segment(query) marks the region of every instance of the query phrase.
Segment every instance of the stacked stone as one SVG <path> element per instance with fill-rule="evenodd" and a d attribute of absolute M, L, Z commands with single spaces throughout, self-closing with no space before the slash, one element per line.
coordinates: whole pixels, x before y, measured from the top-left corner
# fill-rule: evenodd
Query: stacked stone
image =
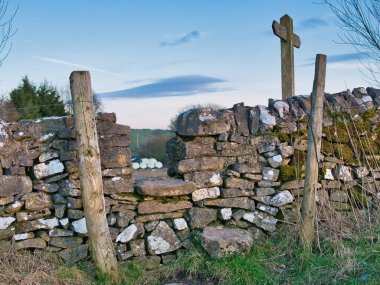
<path fill-rule="evenodd" d="M 119 260 L 133 260 L 149 268 L 172 261 L 178 253 L 190 246 L 189 238 L 191 234 L 202 230 L 202 244 L 215 258 L 229 252 L 248 251 L 252 242 L 252 236 L 275 231 L 279 220 L 297 221 L 304 183 L 304 166 L 307 148 L 308 116 L 310 109 L 309 96 L 297 96 L 284 101 L 271 99 L 268 106 L 245 107 L 243 102 L 225 110 L 193 109 L 180 115 L 177 122 L 177 137 L 168 142 L 167 147 L 171 162 L 169 174 L 177 177 L 134 181 L 131 166 L 129 127 L 117 124 L 115 114 L 100 114 L 97 119 L 105 204 L 109 227 Z M 7 124 L 0 120 L 0 239 L 14 239 L 17 249 L 30 248 L 48 249 L 58 253 L 65 261 L 74 262 L 88 256 L 88 238 L 81 198 L 74 124 L 72 117 L 62 117 Z M 353 90 L 331 95 L 325 93 L 320 185 L 317 192 L 318 203 L 340 211 L 348 211 L 354 208 L 368 208 L 380 198 L 380 173 L 378 153 L 380 148 L 380 122 L 378 112 L 380 105 L 380 90 L 371 88 L 358 88 Z M 248 229 L 231 232 L 229 226 Z M 238 242 L 232 246 L 230 237 Z"/>
<path fill-rule="evenodd" d="M 317 191 L 318 204 L 338 211 L 350 211 L 356 208 L 363 209 L 372 207 L 374 200 L 380 198 L 380 187 L 378 162 L 380 158 L 378 154 L 380 149 L 379 132 L 380 122 L 378 112 L 380 105 L 380 90 L 371 88 L 355 88 L 352 92 L 348 91 L 335 94 L 325 94 L 323 127 L 322 134 L 322 162 L 320 170 L 322 174 L 320 178 L 319 191 Z M 304 180 L 300 179 L 286 182 L 281 185 L 281 189 L 288 190 L 295 196 L 298 204 L 302 199 Z M 293 142 L 300 158 L 305 157 L 307 149 L 306 142 L 307 136 L 302 135 Z M 301 113 L 309 112 L 310 102 L 305 99 L 292 98 L 291 102 L 297 102 L 301 109 Z M 304 164 L 303 158 L 299 163 Z M 291 219 L 295 222 L 294 215 Z"/>
<path fill-rule="evenodd" d="M 192 193 L 192 199 L 195 207 L 189 211 L 190 222 L 194 216 L 193 212 L 202 212 L 202 223 L 198 223 L 201 228 L 217 219 L 227 225 L 232 224 L 242 227 L 248 227 L 246 221 L 268 232 L 274 231 L 279 218 L 295 222 L 299 216 L 297 205 L 301 203 L 304 183 L 304 173 L 307 148 L 308 118 L 311 106 L 309 96 L 297 96 L 284 101 L 271 99 L 268 106 L 245 107 L 242 102 L 227 110 L 197 109 L 190 110 L 180 115 L 177 122 L 177 137 L 168 143 L 167 149 L 172 162 L 169 174 L 197 184 L 197 190 Z M 334 209 L 346 211 L 356 207 L 360 208 L 371 206 L 374 196 L 379 197 L 378 176 L 378 161 L 368 161 L 369 153 L 376 154 L 371 159 L 377 160 L 379 124 L 380 90 L 371 88 L 355 88 L 353 92 L 347 91 L 331 95 L 325 93 L 322 152 L 321 177 L 318 194 L 318 202 Z M 367 148 L 362 152 L 356 149 L 351 142 L 349 132 L 346 128 L 335 131 L 337 122 L 342 126 L 351 122 L 348 118 L 362 124 L 366 129 L 359 134 L 357 139 L 367 140 Z"/>
<path fill-rule="evenodd" d="M 0 145 L 1 149 L 0 202 L 1 207 L 0 220 L 0 238 L 13 238 L 17 249 L 32 248 L 46 248 L 59 254 L 66 261 L 74 262 L 88 256 L 87 231 L 82 205 L 75 136 L 74 122 L 72 117 L 53 117 L 32 121 L 22 121 L 18 123 L 7 124 L 2 121 L 0 125 L 1 130 Z M 128 149 L 129 143 L 129 127 L 116 124 L 116 114 L 104 114 L 97 116 L 97 124 L 101 154 L 102 172 L 104 179 L 104 186 L 107 214 L 121 217 L 125 207 L 131 207 L 136 208 L 136 201 L 131 202 L 119 197 L 121 194 L 133 192 L 134 181 L 132 177 L 130 153 Z M 118 218 L 117 222 L 122 223 Z"/>
<path fill-rule="evenodd" d="M 138 199 L 134 193 L 134 184 L 133 171 L 131 165 L 131 153 L 129 149 L 130 141 L 130 127 L 124 125 L 116 124 L 116 117 L 114 113 L 102 113 L 97 116 L 97 126 L 103 181 L 103 189 L 105 201 L 105 205 L 110 234 L 120 259 L 125 255 L 126 248 L 118 246 L 117 238 L 122 230 L 129 226 L 135 216 L 138 203 Z"/>
<path fill-rule="evenodd" d="M 121 260 L 129 259 L 149 267 L 157 266 L 161 262 L 165 264 L 176 259 L 176 252 L 182 247 L 187 247 L 189 244 L 190 230 L 187 222 L 183 217 L 187 209 L 194 207 L 189 196 L 196 188 L 194 183 L 184 181 L 179 179 L 157 178 L 145 180 L 137 181 L 136 186 L 136 197 L 139 197 L 139 202 L 137 206 L 137 211 L 132 212 L 131 223 L 116 237 L 118 258 Z"/>
<path fill-rule="evenodd" d="M 187 214 L 191 228 L 202 228 L 215 221 L 228 225 L 235 225 L 245 228 L 249 228 L 253 225 L 268 232 L 272 232 L 276 230 L 278 208 L 289 204 L 293 201 L 293 197 L 289 191 L 280 191 L 279 168 L 284 160 L 291 156 L 293 152 L 293 147 L 282 143 L 274 136 L 257 136 L 258 131 L 263 130 L 266 134 L 275 124 L 275 119 L 265 107 L 248 108 L 243 103 L 235 105 L 231 110 L 194 109 L 180 115 L 177 122 L 178 137 L 168 142 L 168 152 L 173 163 L 169 171 L 173 175 L 178 175 L 186 181 L 194 182 L 198 188 L 192 194 L 192 199 L 194 206 Z"/>
<path fill-rule="evenodd" d="M 6 124 L 2 122 L 1 126 L 7 134 L 1 138 L 2 143 L 1 154 L 1 166 L 4 174 L 0 178 L 0 191 L 2 210 L 0 221 L 9 221 L 1 226 L 1 236 L 8 232 L 7 237 L 12 237 L 16 244 L 16 249 L 33 248 L 47 248 L 60 254 L 62 258 L 67 260 L 71 259 L 75 261 L 82 256 L 86 256 L 88 247 L 84 236 L 85 232 L 80 232 L 80 222 L 68 217 L 71 211 L 75 212 L 82 208 L 80 196 L 79 177 L 76 164 L 76 143 L 72 117 L 52 117 L 33 121 L 22 121 L 18 123 Z"/>

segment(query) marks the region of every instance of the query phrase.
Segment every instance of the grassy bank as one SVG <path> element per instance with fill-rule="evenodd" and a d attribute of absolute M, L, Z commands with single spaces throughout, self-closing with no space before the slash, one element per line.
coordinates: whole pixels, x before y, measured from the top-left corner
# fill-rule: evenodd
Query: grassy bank
<path fill-rule="evenodd" d="M 181 280 L 197 280 L 198 284 L 226 284 L 230 285 L 267 284 L 380 284 L 380 230 L 378 228 L 348 241 L 336 241 L 326 240 L 321 242 L 319 248 L 310 253 L 303 250 L 296 242 L 296 238 L 285 232 L 281 233 L 270 239 L 264 238 L 255 242 L 249 255 L 245 256 L 234 256 L 217 260 L 210 259 L 196 241 L 194 247 L 170 265 L 148 271 L 133 264 L 124 263 L 121 268 L 124 281 L 120 284 L 125 285 L 150 284 L 162 284 L 166 281 Z M 63 265 L 53 254 L 48 255 L 36 252 L 32 254 L 28 252 L 16 252 L 3 244 L 0 259 L 0 276 L 1 284 L 19 284 L 32 285 L 36 284 L 57 285 L 66 285 L 70 284 L 79 285 L 103 285 L 110 284 L 106 279 L 96 280 L 94 274 L 94 269 L 90 262 L 83 262 L 74 266 Z"/>

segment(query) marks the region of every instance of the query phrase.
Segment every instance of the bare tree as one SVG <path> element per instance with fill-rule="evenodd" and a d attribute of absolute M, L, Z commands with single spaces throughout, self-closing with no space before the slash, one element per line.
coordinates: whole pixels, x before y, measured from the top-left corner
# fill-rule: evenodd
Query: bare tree
<path fill-rule="evenodd" d="M 169 130 L 176 131 L 176 123 L 178 116 L 182 113 L 191 109 L 206 108 L 210 108 L 216 110 L 223 109 L 224 107 L 217 104 L 211 103 L 207 103 L 205 104 L 192 104 L 181 107 L 176 114 L 170 120 L 168 127 Z"/>
<path fill-rule="evenodd" d="M 369 59 L 366 63 L 362 62 L 366 70 L 367 71 L 362 73 L 372 82 L 374 82 L 378 85 L 380 85 L 379 77 L 380 73 L 380 0 L 323 0 L 322 2 L 330 6 L 330 7 L 338 19 L 337 24 L 344 32 L 339 36 L 342 43 L 351 45 L 359 52 L 365 55 Z"/>
<path fill-rule="evenodd" d="M 100 94 L 98 94 L 93 91 L 93 99 L 94 107 L 95 111 L 94 109 L 95 114 L 97 114 L 104 111 L 104 104 L 102 100 L 99 95 Z"/>
<path fill-rule="evenodd" d="M 18 8 L 9 16 L 8 15 L 9 0 L 0 0 L 0 65 L 1 65 L 9 54 L 10 51 L 12 47 L 11 43 L 9 46 L 8 43 L 9 39 L 15 34 L 16 30 L 15 31 L 12 24 L 15 16 L 17 12 Z"/>

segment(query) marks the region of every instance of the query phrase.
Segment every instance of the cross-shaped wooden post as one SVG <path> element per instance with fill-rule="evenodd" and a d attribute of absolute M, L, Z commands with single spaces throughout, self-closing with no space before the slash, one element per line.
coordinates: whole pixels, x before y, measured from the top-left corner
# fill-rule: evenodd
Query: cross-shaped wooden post
<path fill-rule="evenodd" d="M 295 95 L 294 65 L 294 48 L 292 47 L 300 48 L 301 42 L 299 36 L 293 33 L 293 19 L 289 15 L 285 15 L 280 18 L 280 23 L 273 21 L 272 28 L 274 34 L 281 38 L 281 61 L 282 83 L 282 99 L 284 100 L 291 97 Z"/>

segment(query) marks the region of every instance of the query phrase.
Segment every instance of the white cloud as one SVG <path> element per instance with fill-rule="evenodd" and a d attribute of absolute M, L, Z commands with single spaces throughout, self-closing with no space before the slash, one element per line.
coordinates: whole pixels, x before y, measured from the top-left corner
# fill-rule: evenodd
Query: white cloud
<path fill-rule="evenodd" d="M 44 57 L 35 56 L 34 58 L 42 60 L 48 62 L 65 65 L 74 67 L 87 70 L 101 73 L 108 74 L 121 77 L 126 77 L 122 74 L 121 74 L 105 70 L 78 64 L 54 58 Z"/>

